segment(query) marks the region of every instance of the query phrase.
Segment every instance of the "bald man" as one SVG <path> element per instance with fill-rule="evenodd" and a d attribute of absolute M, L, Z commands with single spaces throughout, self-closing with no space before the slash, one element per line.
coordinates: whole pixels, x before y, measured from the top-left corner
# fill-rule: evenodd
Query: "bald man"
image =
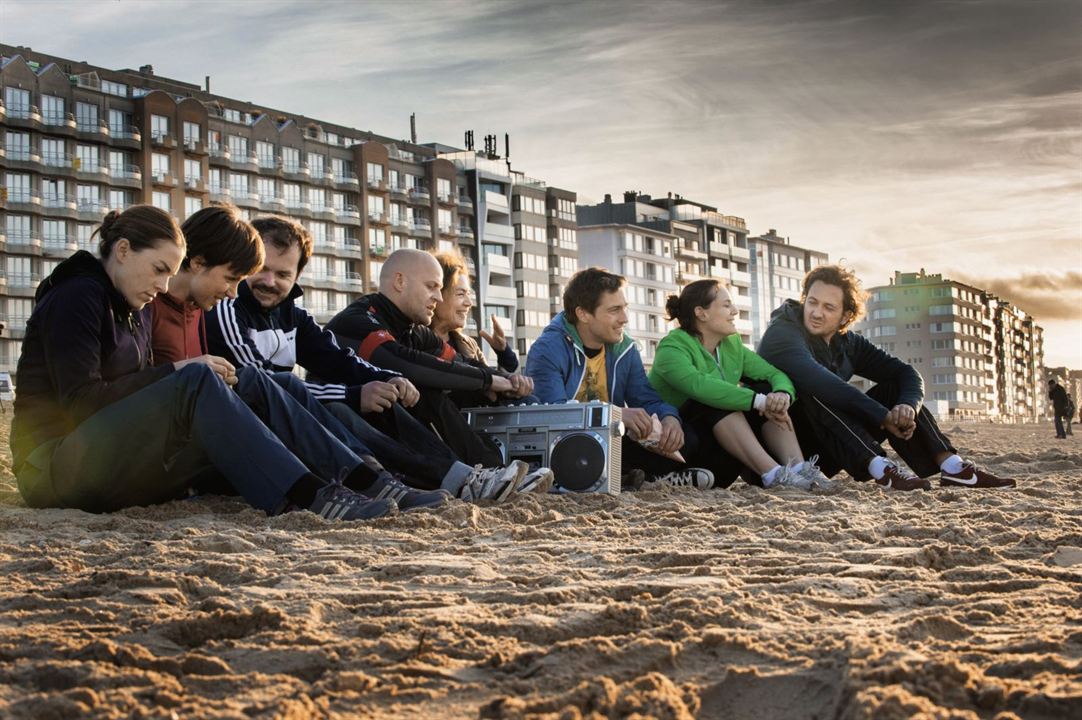
<path fill-rule="evenodd" d="M 417 387 L 421 398 L 409 410 L 417 419 L 433 428 L 464 462 L 493 465 L 503 461 L 500 452 L 471 429 L 444 391 L 453 390 L 505 392 L 511 389 L 511 381 L 486 367 L 479 367 L 457 360 L 454 349 L 442 341 L 429 326 L 437 303 L 441 300 L 443 271 L 432 254 L 412 249 L 402 249 L 393 253 L 384 264 L 380 276 L 380 291 L 361 298 L 336 315 L 327 325 L 342 345 L 354 350 L 359 357 L 381 367 L 398 372 Z M 528 474 L 523 484 L 527 489 L 548 488 L 552 481 L 551 471 L 541 468 Z"/>

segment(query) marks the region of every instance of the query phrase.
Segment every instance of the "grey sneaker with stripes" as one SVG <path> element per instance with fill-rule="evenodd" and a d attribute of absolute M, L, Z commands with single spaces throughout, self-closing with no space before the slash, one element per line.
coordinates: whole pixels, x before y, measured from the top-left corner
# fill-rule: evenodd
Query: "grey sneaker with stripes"
<path fill-rule="evenodd" d="M 492 500 L 498 503 L 507 499 L 513 494 L 526 477 L 528 469 L 527 464 L 519 460 L 514 460 L 505 467 L 487 468 L 477 465 L 466 479 L 458 494 L 459 499 L 469 502 L 479 500 Z"/>
<path fill-rule="evenodd" d="M 398 514 L 398 506 L 395 500 L 390 498 L 373 499 L 349 489 L 340 483 L 334 482 L 326 485 L 317 492 L 309 510 L 329 520 L 369 520 L 387 516 L 392 516 Z"/>
<path fill-rule="evenodd" d="M 421 490 L 408 486 L 396 475 L 384 470 L 378 476 L 371 486 L 362 491 L 365 495 L 373 499 L 393 499 L 401 511 L 406 512 L 419 509 L 440 507 L 450 500 L 451 494 L 445 490 Z"/>

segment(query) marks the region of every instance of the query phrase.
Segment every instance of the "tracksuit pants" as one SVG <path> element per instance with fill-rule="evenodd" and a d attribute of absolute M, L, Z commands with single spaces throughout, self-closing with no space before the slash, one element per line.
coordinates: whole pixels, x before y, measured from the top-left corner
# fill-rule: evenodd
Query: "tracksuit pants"
<path fill-rule="evenodd" d="M 940 452 L 956 453 L 955 448 L 943 434 L 931 413 L 923 406 L 916 416 L 916 429 L 909 441 L 898 438 L 881 428 L 871 426 L 865 421 L 830 407 L 813 395 L 806 394 L 799 397 L 790 412 L 802 451 L 807 458 L 818 453 L 820 470 L 830 478 L 843 469 L 856 480 L 865 481 L 871 479 L 867 466 L 874 456 L 887 456 L 881 443 L 885 439 L 914 473 L 924 479 L 941 471 L 934 457 Z M 889 409 L 897 404 L 898 388 L 894 383 L 879 383 L 870 389 L 867 394 Z"/>

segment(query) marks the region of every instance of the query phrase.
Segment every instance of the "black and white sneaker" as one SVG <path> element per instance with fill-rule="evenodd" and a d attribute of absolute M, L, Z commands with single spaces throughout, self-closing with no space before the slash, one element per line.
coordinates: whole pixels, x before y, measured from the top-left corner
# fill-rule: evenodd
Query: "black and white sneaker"
<path fill-rule="evenodd" d="M 650 482 L 670 485 L 676 487 L 691 487 L 702 490 L 711 489 L 714 485 L 714 477 L 711 471 L 701 468 L 688 468 L 682 471 L 676 471 L 661 475 L 654 476 Z"/>
<path fill-rule="evenodd" d="M 553 485 L 554 481 L 554 474 L 549 468 L 541 467 L 535 470 L 527 472 L 514 490 L 519 493 L 534 493 L 543 494 L 549 492 Z"/>
<path fill-rule="evenodd" d="M 406 512 L 419 509 L 440 507 L 450 500 L 451 494 L 445 490 L 439 489 L 430 491 L 417 489 L 406 485 L 400 478 L 385 470 L 380 472 L 373 484 L 364 490 L 364 494 L 373 499 L 393 499 L 401 511 Z"/>
<path fill-rule="evenodd" d="M 328 520 L 369 520 L 387 516 L 392 516 L 398 514 L 398 506 L 395 500 L 390 498 L 373 499 L 349 489 L 340 483 L 334 482 L 326 485 L 317 492 L 309 510 Z"/>

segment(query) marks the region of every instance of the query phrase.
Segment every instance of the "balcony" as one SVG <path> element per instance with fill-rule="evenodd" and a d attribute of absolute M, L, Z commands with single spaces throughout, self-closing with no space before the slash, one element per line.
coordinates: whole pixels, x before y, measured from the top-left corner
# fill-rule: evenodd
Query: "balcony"
<path fill-rule="evenodd" d="M 208 147 L 208 152 L 211 164 L 222 165 L 226 165 L 230 163 L 231 159 L 231 151 L 227 147 L 213 144 Z"/>
<path fill-rule="evenodd" d="M 77 212 L 79 219 L 90 220 L 99 220 L 103 217 L 105 213 L 111 209 L 116 209 L 122 211 L 130 207 L 131 203 L 126 203 L 123 207 L 109 208 L 99 199 L 93 199 L 85 198 L 77 200 Z"/>
<path fill-rule="evenodd" d="M 317 204 L 313 203 L 312 206 L 312 213 L 313 217 L 325 220 L 333 221 L 335 218 L 335 211 L 333 207 L 322 203 Z"/>
<path fill-rule="evenodd" d="M 344 279 L 344 289 L 359 292 L 363 292 L 364 289 L 362 276 L 358 273 L 354 272 L 347 272 Z"/>
<path fill-rule="evenodd" d="M 392 214 L 390 218 L 390 222 L 393 228 L 402 230 L 408 232 L 412 226 L 412 222 L 406 215 Z"/>
<path fill-rule="evenodd" d="M 74 136 L 77 124 L 73 113 L 46 113 L 42 115 L 42 124 L 50 131 L 54 133 Z"/>
<path fill-rule="evenodd" d="M 415 221 L 412 226 L 411 231 L 411 235 L 429 238 L 431 237 L 431 225 L 427 222 L 421 222 Z"/>
<path fill-rule="evenodd" d="M 155 186 L 173 188 L 171 187 L 176 187 L 177 181 L 175 176 L 166 172 L 157 171 L 152 173 L 152 182 Z"/>
<path fill-rule="evenodd" d="M 279 197 L 272 194 L 259 194 L 259 200 L 260 208 L 265 211 L 277 213 L 284 213 L 286 210 L 286 204 L 284 198 Z"/>
<path fill-rule="evenodd" d="M 208 152 L 207 145 L 197 138 L 184 138 L 183 145 L 185 152 L 196 155 L 206 155 Z"/>
<path fill-rule="evenodd" d="M 453 206 L 457 204 L 457 195 L 452 192 L 440 192 L 437 197 L 437 201 L 440 205 Z"/>
<path fill-rule="evenodd" d="M 427 188 L 417 186 L 409 189 L 409 198 L 411 203 L 416 204 L 429 204 L 431 201 L 431 195 Z"/>
<path fill-rule="evenodd" d="M 387 214 L 377 211 L 369 211 L 367 215 L 368 221 L 371 224 L 384 226 L 389 224 L 389 218 Z"/>
<path fill-rule="evenodd" d="M 362 255 L 364 250 L 362 244 L 355 238 L 347 237 L 343 239 L 339 254 L 343 256 L 359 259 Z"/>
<path fill-rule="evenodd" d="M 333 186 L 335 182 L 335 177 L 333 171 L 328 168 L 321 171 L 317 168 L 312 174 L 312 182 L 321 181 L 327 185 Z"/>
<path fill-rule="evenodd" d="M 310 178 L 310 169 L 307 163 L 303 162 L 287 162 L 283 161 L 282 168 L 283 174 L 294 179 L 307 180 Z"/>
<path fill-rule="evenodd" d="M 253 192 L 232 190 L 231 193 L 233 198 L 233 202 L 239 207 L 244 207 L 248 208 L 259 209 L 260 199 L 259 195 Z"/>
<path fill-rule="evenodd" d="M 291 215 L 303 217 L 311 217 L 312 213 L 312 208 L 310 203 L 299 199 L 287 198 L 286 201 L 286 205 L 287 213 Z"/>
<path fill-rule="evenodd" d="M 507 275 L 511 275 L 511 265 L 510 258 L 504 255 L 490 254 L 485 259 L 485 266 L 490 270 Z"/>
<path fill-rule="evenodd" d="M 402 185 L 389 185 L 389 191 L 393 197 L 406 198 L 409 194 L 409 190 L 406 186 Z"/>
<path fill-rule="evenodd" d="M 95 180 L 103 182 L 110 176 L 109 167 L 101 162 L 97 157 L 85 159 L 76 157 L 72 161 L 72 167 L 76 176 L 82 179 Z"/>
<path fill-rule="evenodd" d="M 460 226 L 457 230 L 460 242 L 473 242 L 475 238 L 474 230 L 468 226 Z"/>
<path fill-rule="evenodd" d="M 230 189 L 226 187 L 218 185 L 211 185 L 209 188 L 209 198 L 211 201 L 226 202 L 232 202 L 232 195 Z"/>
<path fill-rule="evenodd" d="M 484 295 L 485 304 L 495 302 L 502 305 L 508 304 L 513 305 L 518 302 L 517 294 L 514 287 L 503 285 L 489 284 Z"/>
<path fill-rule="evenodd" d="M 486 205 L 486 209 L 501 211 L 505 214 L 509 212 L 509 205 L 507 197 L 501 193 L 496 192 L 489 190 L 484 191 L 484 198 Z"/>
<path fill-rule="evenodd" d="M 42 160 L 40 152 L 37 148 L 24 148 L 7 147 L 0 151 L 0 156 L 6 159 L 5 165 L 10 168 L 16 168 L 37 169 L 37 166 L 41 164 Z"/>
<path fill-rule="evenodd" d="M 40 255 L 42 250 L 42 240 L 31 233 L 27 232 L 16 232 L 8 233 L 6 247 L 8 252 L 27 254 Z"/>
<path fill-rule="evenodd" d="M 139 129 L 130 125 L 110 125 L 109 128 L 112 144 L 131 149 L 140 149 L 142 142 L 141 133 Z"/>
<path fill-rule="evenodd" d="M 15 211 L 21 210 L 40 211 L 42 200 L 41 196 L 38 192 L 26 189 L 5 188 L 6 194 L 6 202 L 0 204 L 8 210 Z M 5 193 L 0 193 L 0 199 L 2 199 Z"/>
<path fill-rule="evenodd" d="M 46 257 L 65 258 L 69 256 L 78 250 L 78 244 L 76 238 L 72 237 L 52 237 L 46 236 L 43 241 L 42 246 L 42 252 Z"/>
<path fill-rule="evenodd" d="M 241 167 L 253 170 L 258 169 L 258 162 L 255 153 L 249 152 L 245 153 L 241 153 L 230 151 L 229 164 L 234 167 Z"/>
<path fill-rule="evenodd" d="M 684 242 L 684 243 L 677 243 L 677 255 L 700 260 L 706 259 L 706 253 L 701 249 L 697 243 Z"/>
<path fill-rule="evenodd" d="M 41 278 L 40 273 L 24 272 L 8 272 L 7 275 L 8 288 L 9 294 L 16 294 L 26 296 L 33 296 L 34 290 L 40 282 Z M 16 293 L 16 289 L 22 292 Z"/>
<path fill-rule="evenodd" d="M 185 178 L 184 184 L 185 190 L 200 192 L 206 188 L 202 178 L 195 177 Z"/>
<path fill-rule="evenodd" d="M 359 189 L 360 185 L 358 178 L 351 174 L 336 174 L 334 177 L 334 183 L 337 187 L 355 190 Z"/>
<path fill-rule="evenodd" d="M 171 134 L 164 132 L 156 132 L 152 131 L 150 136 L 152 146 L 171 149 L 176 148 L 177 144 L 176 138 L 174 138 Z"/>
<path fill-rule="evenodd" d="M 274 173 L 279 169 L 278 161 L 276 156 L 272 154 L 256 155 L 256 162 L 259 169 L 263 175 Z"/>
<path fill-rule="evenodd" d="M 62 153 L 52 153 L 50 152 L 41 154 L 41 162 L 45 167 L 61 170 L 72 170 L 72 165 L 73 155 Z"/>
<path fill-rule="evenodd" d="M 105 141 L 110 137 L 110 130 L 108 124 L 103 121 L 91 122 L 90 121 L 84 122 L 77 121 L 76 128 L 76 134 L 79 139 Z"/>
<path fill-rule="evenodd" d="M 368 176 L 367 181 L 367 189 L 380 192 L 385 192 L 389 189 L 386 182 L 383 177 L 374 176 Z"/>
<path fill-rule="evenodd" d="M 32 105 L 23 107 L 14 107 L 8 108 L 6 123 L 11 127 L 40 129 L 42 121 L 42 117 L 38 108 Z"/>
<path fill-rule="evenodd" d="M 453 238 L 458 236 L 458 231 L 456 226 L 452 225 L 438 225 L 438 231 L 441 236 Z"/>
<path fill-rule="evenodd" d="M 368 249 L 371 256 L 378 258 L 382 258 L 388 256 L 390 251 L 388 246 L 385 244 L 370 244 Z"/>
<path fill-rule="evenodd" d="M 749 261 L 750 259 L 750 252 L 748 248 L 734 245 L 731 248 L 731 257 L 736 260 Z"/>
<path fill-rule="evenodd" d="M 335 214 L 339 220 L 355 221 L 355 222 L 359 223 L 361 218 L 359 208 L 353 205 L 347 205 L 345 206 L 335 206 L 334 209 Z"/>
<path fill-rule="evenodd" d="M 467 195 L 460 195 L 456 198 L 460 213 L 473 214 L 474 207 L 472 199 Z"/>
<path fill-rule="evenodd" d="M 42 195 L 42 206 L 47 209 L 59 214 L 74 218 L 77 206 L 75 197 L 67 194 L 45 192 Z M 9 243 L 11 242 L 9 237 Z"/>
<path fill-rule="evenodd" d="M 110 165 L 109 172 L 111 179 L 111 184 L 121 186 L 136 188 L 141 188 L 142 184 L 142 176 L 141 169 L 135 165 Z"/>

